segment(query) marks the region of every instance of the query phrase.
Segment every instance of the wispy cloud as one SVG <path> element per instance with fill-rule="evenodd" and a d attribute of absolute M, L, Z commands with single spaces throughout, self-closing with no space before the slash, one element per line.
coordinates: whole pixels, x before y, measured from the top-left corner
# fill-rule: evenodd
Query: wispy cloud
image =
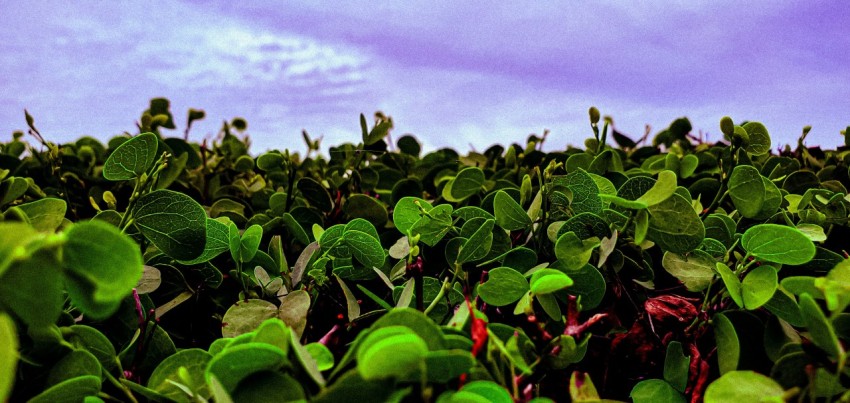
<path fill-rule="evenodd" d="M 0 2 L 0 99 L 0 133 L 21 127 L 20 108 L 29 107 L 60 133 L 109 135 L 132 127 L 132 120 L 153 96 L 170 96 L 175 114 L 189 107 L 204 107 L 211 118 L 196 127 L 198 137 L 215 131 L 220 121 L 236 114 L 248 118 L 258 151 L 264 148 L 300 147 L 300 129 L 325 137 L 325 145 L 358 140 L 357 115 L 380 109 L 394 117 L 398 132 L 413 132 L 429 147 L 485 148 L 494 142 L 521 142 L 529 133 L 552 129 L 551 145 L 580 144 L 587 135 L 587 107 L 593 104 L 614 117 L 619 130 L 639 136 L 647 123 L 659 130 L 681 115 L 688 115 L 696 128 L 712 134 L 721 115 L 764 121 L 777 143 L 793 142 L 804 124 L 814 125 L 809 142 L 826 145 L 838 144 L 837 131 L 846 126 L 846 95 L 849 91 L 850 29 L 841 19 L 843 3 L 836 0 L 818 1 L 816 5 L 790 1 L 743 4 L 729 0 L 710 2 L 625 2 L 614 0 L 589 3 L 524 2 L 491 4 L 459 3 L 443 8 L 426 1 L 372 3 L 353 1 L 333 3 L 267 1 L 245 4 L 230 2 L 75 3 L 39 2 L 23 6 Z"/>

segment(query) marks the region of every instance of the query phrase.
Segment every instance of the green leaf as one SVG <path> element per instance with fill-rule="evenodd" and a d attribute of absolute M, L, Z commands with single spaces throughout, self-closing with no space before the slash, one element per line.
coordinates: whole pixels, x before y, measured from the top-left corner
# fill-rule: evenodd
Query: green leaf
<path fill-rule="evenodd" d="M 509 267 L 499 267 L 489 271 L 487 281 L 478 286 L 478 291 L 479 295 L 487 304 L 495 306 L 504 306 L 515 302 L 528 292 L 529 288 L 528 280 L 519 272 Z"/>
<path fill-rule="evenodd" d="M 290 375 L 279 372 L 264 371 L 248 378 L 239 383 L 237 390 L 232 395 L 233 401 L 243 403 L 264 403 L 272 399 L 277 402 L 306 402 L 306 396 L 300 383 Z"/>
<path fill-rule="evenodd" d="M 581 297 L 581 310 L 584 311 L 596 308 L 602 301 L 606 292 L 607 286 L 604 278 L 598 269 L 591 264 L 587 264 L 578 269 L 570 269 L 561 264 L 559 259 L 549 267 L 562 271 L 566 274 L 573 280 L 574 284 L 567 289 L 567 294 Z"/>
<path fill-rule="evenodd" d="M 591 176 L 581 168 L 569 173 L 562 179 L 556 180 L 554 184 L 566 186 L 572 192 L 573 196 L 570 206 L 574 213 L 590 212 L 598 215 L 602 209 L 602 202 L 599 195 L 599 189 Z"/>
<path fill-rule="evenodd" d="M 407 234 L 414 225 L 422 216 L 420 213 L 420 207 L 429 212 L 433 207 L 430 203 L 425 200 L 420 198 L 407 196 L 400 199 L 396 204 L 393 210 L 393 222 L 398 230 L 403 234 Z"/>
<path fill-rule="evenodd" d="M 431 382 L 442 383 L 447 383 L 465 373 L 469 372 L 476 362 L 475 358 L 470 352 L 461 350 L 454 349 L 452 350 L 432 351 L 427 353 L 425 360 L 427 371 L 428 380 Z"/>
<path fill-rule="evenodd" d="M 694 210 L 689 200 L 679 194 L 675 194 L 658 204 L 648 207 L 650 217 L 647 238 L 653 241 L 663 250 L 676 253 L 684 253 L 698 248 L 705 236 L 705 229 L 698 215 Z"/>
<path fill-rule="evenodd" d="M 414 236 L 419 234 L 421 242 L 429 246 L 434 246 L 453 228 L 451 214 L 453 209 L 451 205 L 447 204 L 439 204 L 429 211 L 429 216 L 423 216 L 414 224 L 410 230 L 410 234 Z"/>
<path fill-rule="evenodd" d="M 814 344 L 828 353 L 831 357 L 836 358 L 844 356 L 844 350 L 836 334 L 832 324 L 814 300 L 809 294 L 805 293 L 799 297 L 799 303 L 803 319 L 809 332 L 809 337 Z"/>
<path fill-rule="evenodd" d="M 454 402 L 468 402 L 463 398 L 458 399 L 458 395 L 467 393 L 477 395 L 483 397 L 487 402 L 494 403 L 512 403 L 513 401 L 508 391 L 503 387 L 491 381 L 480 380 L 467 383 L 455 396 L 451 401 Z"/>
<path fill-rule="evenodd" d="M 717 262 L 715 267 L 723 282 L 730 296 L 739 307 L 743 308 L 744 304 L 742 292 L 742 284 L 738 278 L 725 263 Z"/>
<path fill-rule="evenodd" d="M 488 219 L 466 240 L 459 251 L 456 263 L 461 264 L 472 261 L 483 259 L 490 250 L 493 240 L 493 230 L 495 223 L 495 219 Z"/>
<path fill-rule="evenodd" d="M 581 240 L 575 233 L 570 231 L 565 233 L 558 238 L 555 247 L 555 254 L 559 261 L 563 263 L 566 268 L 575 270 L 579 269 L 588 263 L 592 255 L 593 250 L 600 245 L 599 239 L 595 237 L 589 239 Z"/>
<path fill-rule="evenodd" d="M 768 265 L 762 265 L 754 269 L 747 274 L 742 283 L 742 297 L 745 309 L 754 310 L 759 308 L 769 301 L 777 290 L 778 284 L 778 276 L 775 268 Z"/>
<path fill-rule="evenodd" d="M 532 276 L 530 282 L 530 290 L 536 295 L 549 294 L 573 285 L 573 280 L 561 271 L 553 269 L 544 269 L 537 270 Z"/>
<path fill-rule="evenodd" d="M 809 262 L 815 256 L 816 250 L 815 246 L 809 237 L 796 228 L 775 224 L 760 224 L 749 228 L 743 235 L 741 239 L 741 245 L 749 254 L 763 260 L 780 264 L 799 265 Z"/>
<path fill-rule="evenodd" d="M 305 345 L 304 347 L 317 363 L 318 370 L 323 371 L 331 369 L 334 364 L 334 357 L 331 351 L 323 344 L 316 342 Z"/>
<path fill-rule="evenodd" d="M 251 299 L 244 301 L 239 301 L 233 304 L 225 313 L 222 319 L 222 333 L 223 337 L 235 337 L 253 331 L 258 327 L 267 319 L 275 317 L 278 312 L 277 306 L 267 301 L 258 299 Z"/>
<path fill-rule="evenodd" d="M 94 220 L 73 225 L 66 233 L 68 240 L 63 249 L 63 261 L 67 277 L 66 286 L 73 302 L 85 313 L 95 318 L 104 318 L 112 314 L 118 307 L 121 301 L 129 295 L 140 279 L 143 271 L 142 260 L 137 244 L 130 238 L 115 227 L 106 223 Z"/>
<path fill-rule="evenodd" d="M 684 393 L 687 383 L 689 374 L 690 358 L 684 355 L 682 344 L 677 341 L 673 341 L 668 344 L 663 372 L 664 378 L 676 391 Z"/>
<path fill-rule="evenodd" d="M 352 254 L 354 258 L 368 268 L 377 267 L 382 267 L 386 258 L 386 254 L 378 239 L 364 232 L 356 230 L 348 230 L 343 233 L 342 238 L 347 245 L 350 246 Z"/>
<path fill-rule="evenodd" d="M 712 320 L 717 348 L 717 354 L 720 374 L 725 374 L 736 370 L 738 366 L 741 353 L 739 340 L 735 329 L 732 323 L 724 314 L 719 313 L 714 316 Z"/>
<path fill-rule="evenodd" d="M 115 149 L 105 162 L 103 168 L 103 177 L 108 180 L 114 181 L 129 180 L 140 176 L 152 167 L 157 157 L 158 139 L 156 134 L 148 132 L 136 136 L 126 141 Z"/>
<path fill-rule="evenodd" d="M 62 332 L 65 339 L 75 347 L 85 349 L 93 354 L 98 360 L 103 368 L 110 371 L 117 369 L 118 358 L 114 347 L 111 341 L 102 333 L 96 329 L 85 325 L 73 325 L 67 328 L 62 328 Z"/>
<path fill-rule="evenodd" d="M 165 396 L 178 401 L 186 399 L 185 393 L 173 383 L 179 383 L 189 387 L 193 391 L 203 398 L 211 398 L 211 392 L 205 381 L 205 370 L 212 357 L 207 351 L 196 348 L 190 348 L 178 352 L 164 359 L 155 369 L 148 380 L 147 387 Z M 182 370 L 187 377 L 179 375 Z M 187 385 L 186 381 L 190 381 Z"/>
<path fill-rule="evenodd" d="M 637 212 L 635 219 L 635 228 L 634 243 L 638 245 L 643 243 L 648 233 L 649 227 L 649 215 L 646 209 L 642 209 Z"/>
<path fill-rule="evenodd" d="M 0 401 L 7 401 L 12 390 L 16 376 L 17 363 L 19 358 L 18 348 L 19 344 L 17 334 L 17 330 L 14 321 L 4 312 L 0 312 Z"/>
<path fill-rule="evenodd" d="M 793 326 L 802 327 L 806 324 L 803 321 L 799 306 L 794 298 L 790 296 L 780 289 L 772 295 L 774 296 L 763 306 L 769 311 L 778 317 L 784 320 Z"/>
<path fill-rule="evenodd" d="M 208 383 L 213 376 L 219 381 L 227 392 L 233 393 L 240 381 L 247 378 L 256 373 L 263 371 L 274 371 L 289 365 L 289 361 L 283 351 L 276 347 L 263 343 L 248 342 L 248 343 L 228 347 L 209 361 L 205 371 L 205 378 Z"/>
<path fill-rule="evenodd" d="M 635 385 L 629 395 L 634 403 L 653 403 L 657 402 L 674 403 L 684 403 L 687 401 L 683 395 L 669 384 L 663 380 L 657 379 L 648 379 L 642 381 Z"/>
<path fill-rule="evenodd" d="M 256 254 L 259 248 L 263 233 L 262 226 L 255 224 L 245 230 L 241 236 L 240 240 L 239 257 L 241 262 L 250 262 Z"/>
<path fill-rule="evenodd" d="M 462 170 L 452 179 L 447 183 L 443 189 L 442 194 L 443 198 L 451 202 L 460 202 L 471 196 L 476 194 L 480 191 L 485 180 L 484 172 L 479 167 L 467 167 Z"/>
<path fill-rule="evenodd" d="M 30 403 L 64 403 L 79 402 L 89 396 L 95 396 L 101 391 L 101 380 L 100 376 L 88 375 L 66 380 L 45 390 L 36 396 L 27 401 Z"/>
<path fill-rule="evenodd" d="M 229 229 L 228 225 L 221 222 L 216 219 L 206 218 L 206 240 L 203 253 L 195 259 L 189 260 L 179 260 L 180 263 L 186 265 L 193 265 L 209 261 L 230 249 Z"/>
<path fill-rule="evenodd" d="M 289 353 L 291 336 L 289 327 L 281 320 L 277 318 L 269 318 L 271 319 L 264 320 L 257 328 L 251 341 L 257 343 L 265 343 L 277 347 L 285 353 Z"/>
<path fill-rule="evenodd" d="M 771 139 L 765 126 L 759 122 L 748 122 L 741 127 L 748 133 L 749 140 L 745 147 L 744 146 L 745 151 L 753 155 L 758 156 L 764 155 L 770 152 L 771 144 Z"/>
<path fill-rule="evenodd" d="M 396 308 L 384 315 L 371 326 L 371 330 L 397 325 L 409 328 L 425 341 L 431 351 L 441 350 L 445 348 L 445 338 L 439 327 L 425 314 L 415 309 L 414 308 Z"/>
<path fill-rule="evenodd" d="M 662 265 L 665 270 L 682 282 L 689 291 L 698 292 L 707 288 L 714 277 L 714 270 L 715 260 L 706 252 L 699 250 L 695 250 L 687 254 L 680 254 L 669 252 L 665 252 L 662 259 Z"/>
<path fill-rule="evenodd" d="M 664 170 L 658 173 L 658 178 L 653 186 L 645 193 L 636 200 L 649 206 L 657 204 L 664 201 L 672 195 L 676 189 L 677 185 L 677 178 L 674 172 L 668 170 Z"/>
<path fill-rule="evenodd" d="M 37 230 L 43 232 L 53 232 L 61 225 L 65 216 L 67 205 L 64 200 L 55 198 L 46 198 L 23 204 L 15 206 L 20 209 L 26 214 L 30 224 Z"/>
<path fill-rule="evenodd" d="M 561 335 L 552 340 L 549 345 L 550 347 L 559 346 L 557 354 L 550 354 L 544 357 L 545 361 L 554 369 L 565 369 L 571 365 L 582 361 L 587 353 L 588 343 L 590 339 L 590 335 L 588 332 L 578 344 L 573 336 L 565 335 Z"/>
<path fill-rule="evenodd" d="M 25 194 L 29 186 L 29 185 L 26 179 L 21 177 L 10 177 L 0 182 L 0 207 L 14 201 L 21 196 Z"/>
<path fill-rule="evenodd" d="M 102 370 L 100 363 L 94 355 L 86 350 L 81 349 L 79 350 L 72 350 L 55 363 L 48 373 L 45 382 L 45 387 L 49 387 L 60 383 L 66 380 L 82 376 L 91 375 L 100 377 Z"/>
<path fill-rule="evenodd" d="M 493 201 L 493 205 L 496 224 L 505 229 L 511 231 L 524 229 L 531 225 L 531 219 L 517 202 L 505 192 L 501 190 L 495 194 Z"/>
<path fill-rule="evenodd" d="M 399 377 L 403 379 L 412 374 L 423 369 L 425 357 L 428 352 L 428 347 L 424 340 L 408 328 L 401 326 L 391 326 L 373 330 L 360 346 L 357 355 L 357 370 L 365 380 L 372 380 Z"/>
<path fill-rule="evenodd" d="M 796 228 L 809 238 L 813 242 L 824 242 L 828 239 L 824 231 L 824 228 L 819 225 L 806 223 L 801 223 L 796 226 Z"/>
<path fill-rule="evenodd" d="M 357 302 L 357 299 L 349 288 L 341 278 L 337 276 L 335 276 L 342 290 L 346 300 L 347 310 L 347 315 L 349 322 L 355 321 L 360 315 L 360 306 Z"/>
<path fill-rule="evenodd" d="M 281 299 L 281 303 L 279 308 L 278 317 L 286 323 L 300 337 L 306 327 L 307 316 L 311 302 L 309 293 L 303 290 L 298 290 L 291 292 Z"/>
<path fill-rule="evenodd" d="M 206 241 L 206 214 L 203 208 L 192 198 L 184 194 L 169 190 L 158 190 L 139 197 L 135 207 L 131 213 L 136 225 L 145 237 L 151 241 L 157 248 L 167 255 L 178 260 L 192 260 L 203 254 Z"/>
<path fill-rule="evenodd" d="M 12 312 L 26 324 L 33 327 L 50 325 L 54 324 L 62 312 L 63 302 L 61 266 L 57 258 L 57 251 L 49 249 L 38 249 L 33 252 L 26 251 L 25 245 L 16 245 L 12 242 L 13 248 L 7 256 L 7 270 L 2 273 L 0 284 L 0 305 Z M 19 232 L 8 235 L 19 234 L 24 241 L 28 241 L 27 232 L 33 231 L 29 226 L 3 223 L 0 227 L 0 233 L 7 230 L 20 229 L 26 229 Z M 8 251 L 0 249 L 0 258 Z M 14 256 L 21 252 L 26 256 Z M 0 234 L 0 239 L 5 238 Z"/>
<path fill-rule="evenodd" d="M 761 175 L 755 167 L 748 165 L 738 165 L 733 170 L 729 178 L 729 194 L 736 208 L 743 217 L 755 219 L 766 219 L 775 213 L 783 201 L 781 193 L 774 183 Z"/>
<path fill-rule="evenodd" d="M 332 210 L 333 206 L 333 202 L 327 189 L 314 179 L 309 177 L 301 177 L 296 184 L 297 188 L 308 202 L 313 206 L 324 212 L 328 212 Z"/>
<path fill-rule="evenodd" d="M 779 402 L 783 402 L 784 389 L 774 380 L 764 375 L 751 371 L 732 371 L 725 374 L 710 384 L 705 392 L 705 403 L 747 402 L 764 402 L 768 401 Z"/>
<path fill-rule="evenodd" d="M 387 223 L 388 219 L 387 210 L 379 201 L 372 197 L 364 194 L 353 194 L 347 198 L 343 206 L 343 210 L 349 218 L 362 218 L 370 222 L 376 227 L 382 227 Z"/>

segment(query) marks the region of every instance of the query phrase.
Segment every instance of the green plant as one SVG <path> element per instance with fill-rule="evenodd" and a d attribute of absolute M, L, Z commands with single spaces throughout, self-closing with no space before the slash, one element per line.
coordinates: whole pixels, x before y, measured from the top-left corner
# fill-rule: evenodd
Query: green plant
<path fill-rule="evenodd" d="M 449 148 L 425 153 L 413 136 L 402 136 L 390 147 L 393 118 L 376 112 L 373 126 L 361 115 L 361 141 L 332 146 L 325 157 L 318 141 L 303 133 L 307 153 L 276 149 L 250 156 L 246 120 L 239 118 L 224 123 L 218 136 L 198 144 L 185 141 L 192 122 L 205 117 L 203 111 L 190 109 L 183 139 L 162 135 L 176 126 L 167 99 L 154 99 L 139 121 L 139 134 L 116 137 L 103 144 L 91 137 L 60 145 L 47 142 L 26 113 L 32 145 L 18 131 L 0 149 L 0 397 L 8 400 L 237 401 L 524 401 L 598 401 L 602 398 L 640 401 L 848 400 L 846 341 L 850 340 L 850 270 L 843 241 L 848 234 L 848 151 L 805 147 L 806 128 L 796 146 L 774 154 L 768 130 L 759 122 L 719 121 L 725 140 L 711 145 L 691 135 L 691 123 L 682 117 L 650 139 L 631 140 L 593 107 L 589 112 L 592 136 L 582 148 L 542 152 L 546 132 L 525 142 L 461 155 Z"/>

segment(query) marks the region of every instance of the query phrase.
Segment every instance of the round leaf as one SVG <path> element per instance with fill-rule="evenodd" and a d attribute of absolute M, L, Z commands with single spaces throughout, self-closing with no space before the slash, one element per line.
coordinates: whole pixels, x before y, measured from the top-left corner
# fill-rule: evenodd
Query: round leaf
<path fill-rule="evenodd" d="M 531 277 L 530 286 L 532 292 L 537 295 L 544 294 L 549 294 L 573 285 L 573 280 L 568 276 L 562 272 L 554 269 L 542 269 L 535 272 Z"/>
<path fill-rule="evenodd" d="M 757 267 L 747 274 L 742 283 L 742 297 L 745 309 L 752 310 L 757 309 L 769 301 L 777 290 L 778 280 L 776 269 L 768 265 L 764 265 Z"/>
<path fill-rule="evenodd" d="M 70 281 L 67 286 L 72 299 L 84 312 L 97 317 L 109 316 L 117 308 L 122 299 L 128 295 L 141 279 L 143 270 L 142 258 L 137 245 L 133 240 L 113 226 L 103 222 L 94 220 L 74 225 L 67 233 L 68 241 L 63 250 L 63 259 Z"/>
<path fill-rule="evenodd" d="M 223 337 L 235 337 L 255 330 L 265 320 L 276 316 L 278 311 L 277 307 L 273 304 L 267 301 L 258 299 L 248 299 L 250 300 L 237 302 L 228 309 L 222 320 L 222 333 Z"/>
<path fill-rule="evenodd" d="M 200 397 L 209 398 L 211 394 L 205 381 L 204 374 L 207 366 L 212 357 L 206 350 L 191 348 L 177 352 L 163 360 L 152 373 L 147 384 L 149 388 L 165 396 L 179 401 L 185 397 L 185 393 L 171 382 L 183 384 L 187 380 L 178 375 L 182 367 L 191 382 L 188 386 L 194 391 L 199 392 Z"/>
<path fill-rule="evenodd" d="M 140 176 L 145 172 L 154 164 L 158 147 L 158 137 L 153 133 L 147 132 L 134 137 L 126 141 L 118 147 L 110 155 L 105 162 L 103 168 L 103 177 L 112 181 L 129 180 Z"/>
<path fill-rule="evenodd" d="M 701 291 L 708 287 L 714 277 L 714 269 L 715 261 L 707 252 L 696 250 L 686 255 L 681 255 L 676 253 L 666 252 L 663 256 L 662 261 L 662 265 L 665 270 L 673 276 L 680 280 L 688 290 L 696 292 Z"/>
<path fill-rule="evenodd" d="M 451 202 L 459 202 L 479 192 L 484 182 L 485 178 L 484 172 L 479 167 L 468 167 L 458 172 L 454 179 L 450 180 L 443 189 L 442 194 L 445 199 Z"/>
<path fill-rule="evenodd" d="M 660 379 L 648 379 L 637 383 L 629 394 L 635 403 L 652 403 L 656 402 L 679 403 L 685 403 L 686 401 L 683 395 L 677 391 L 668 383 Z"/>
<path fill-rule="evenodd" d="M 516 201 L 504 191 L 500 190 L 495 194 L 493 201 L 493 206 L 496 223 L 501 227 L 507 230 L 512 231 L 527 228 L 531 223 L 531 219 Z"/>
<path fill-rule="evenodd" d="M 690 201 L 678 194 L 674 194 L 662 202 L 647 208 L 650 215 L 647 237 L 664 250 L 676 253 L 684 253 L 698 248 L 705 236 L 705 229 L 702 222 L 692 206 Z"/>
<path fill-rule="evenodd" d="M 667 199 L 675 192 L 677 185 L 677 178 L 674 172 L 668 170 L 664 170 L 658 173 L 658 178 L 653 186 L 635 201 L 641 202 L 649 206 L 657 204 Z"/>
<path fill-rule="evenodd" d="M 352 256 L 365 266 L 369 268 L 375 267 L 379 268 L 383 266 L 386 257 L 386 253 L 381 245 L 379 240 L 364 232 L 357 230 L 349 230 L 344 232 L 342 237 L 345 243 L 350 245 Z"/>
<path fill-rule="evenodd" d="M 132 213 L 133 219 L 143 235 L 165 254 L 175 259 L 182 260 L 189 260 L 197 258 L 204 250 L 206 239 L 206 214 L 204 210 L 195 200 L 184 194 L 169 190 L 158 190 L 140 197 Z"/>
<path fill-rule="evenodd" d="M 67 205 L 64 200 L 56 198 L 45 198 L 31 202 L 18 205 L 17 208 L 23 210 L 32 226 L 39 231 L 46 232 L 54 232 L 62 223 L 66 214 Z"/>
<path fill-rule="evenodd" d="M 499 267 L 489 271 L 488 276 L 488 280 L 478 287 L 478 291 L 479 295 L 487 304 L 495 306 L 504 306 L 517 301 L 529 290 L 529 284 L 525 277 L 517 271 L 509 267 Z"/>
<path fill-rule="evenodd" d="M 741 239 L 741 245 L 749 254 L 763 260 L 780 264 L 799 265 L 809 262 L 815 256 L 816 250 L 815 246 L 808 236 L 795 228 L 776 224 L 761 224 L 749 228 L 743 235 Z"/>
<path fill-rule="evenodd" d="M 748 165 L 738 165 L 733 170 L 729 178 L 729 194 L 737 210 L 746 218 L 763 219 L 770 217 L 780 207 L 782 200 L 782 194 L 773 182 L 762 176 L 755 167 Z"/>
<path fill-rule="evenodd" d="M 413 373 L 424 366 L 424 358 L 428 351 L 428 346 L 418 335 L 411 333 L 406 334 L 395 334 L 379 339 L 370 334 L 360 347 L 357 356 L 357 370 L 365 380 L 371 380 L 395 377 L 404 377 Z"/>
<path fill-rule="evenodd" d="M 749 138 L 749 140 L 744 150 L 753 155 L 759 156 L 767 154 L 770 150 L 771 146 L 771 139 L 765 126 L 759 122 L 748 122 L 741 127 L 746 131 Z"/>
<path fill-rule="evenodd" d="M 716 314 L 713 319 L 714 331 L 717 347 L 719 370 L 721 374 L 733 371 L 737 369 L 741 353 L 738 336 L 732 323 L 724 314 Z"/>
<path fill-rule="evenodd" d="M 214 375 L 228 392 L 234 391 L 239 382 L 260 371 L 276 370 L 290 363 L 284 352 L 278 348 L 268 344 L 248 342 L 244 344 L 228 347 L 209 361 L 205 373 L 207 383 Z"/>
<path fill-rule="evenodd" d="M 252 260 L 257 252 L 263 235 L 263 230 L 261 226 L 256 223 L 245 230 L 241 236 L 240 241 L 240 260 L 243 262 L 248 262 Z"/>
<path fill-rule="evenodd" d="M 705 392 L 705 403 L 717 403 L 759 401 L 784 401 L 783 397 L 784 389 L 774 380 L 764 375 L 751 371 L 732 371 L 725 374 L 710 384 Z"/>
<path fill-rule="evenodd" d="M 343 205 L 343 209 L 346 215 L 350 218 L 362 218 L 370 222 L 377 227 L 382 227 L 388 222 L 387 209 L 377 200 L 370 196 L 362 194 L 353 194 L 347 199 Z"/>
<path fill-rule="evenodd" d="M 316 342 L 305 345 L 304 347 L 317 363 L 317 366 L 320 371 L 324 371 L 332 368 L 334 364 L 334 357 L 331 351 L 323 344 Z"/>

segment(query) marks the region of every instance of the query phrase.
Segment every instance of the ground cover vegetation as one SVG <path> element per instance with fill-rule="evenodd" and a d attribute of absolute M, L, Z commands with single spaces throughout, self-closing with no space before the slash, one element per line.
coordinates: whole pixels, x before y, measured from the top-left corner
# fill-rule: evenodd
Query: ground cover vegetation
<path fill-rule="evenodd" d="M 166 99 L 154 99 L 138 121 L 138 133 L 114 137 L 105 144 L 88 136 L 67 144 L 54 144 L 27 113 L 28 134 L 16 131 L 0 152 L 0 400 L 44 402 L 83 401 L 227 402 L 280 401 L 587 402 L 605 399 L 644 402 L 810 401 L 850 399 L 846 346 L 850 338 L 850 263 L 845 252 L 850 234 L 848 151 L 805 146 L 805 127 L 796 146 L 775 147 L 763 123 L 719 120 L 724 140 L 710 144 L 694 134 L 687 118 L 676 119 L 668 128 L 636 140 L 611 129 L 610 120 L 591 107 L 589 137 L 581 148 L 542 152 L 548 133 L 528 137 L 526 142 L 462 154 L 449 148 L 423 153 L 413 135 L 392 137 L 393 120 L 387 115 L 360 116 L 361 138 L 320 153 L 320 140 L 303 133 L 304 149 L 250 153 L 245 119 L 225 121 L 218 136 L 199 143 L 186 141 L 192 122 L 205 117 L 202 110 L 190 110 L 181 136 Z"/>

